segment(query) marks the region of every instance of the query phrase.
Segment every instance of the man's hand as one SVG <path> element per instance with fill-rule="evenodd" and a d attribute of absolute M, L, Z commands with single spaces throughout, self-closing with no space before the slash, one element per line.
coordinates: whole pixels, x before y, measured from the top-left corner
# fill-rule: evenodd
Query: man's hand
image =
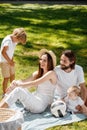
<path fill-rule="evenodd" d="M 76 109 L 79 111 L 77 112 L 81 112 L 82 114 L 83 110 L 81 105 L 77 105 L 79 106 L 76 106 Z"/>

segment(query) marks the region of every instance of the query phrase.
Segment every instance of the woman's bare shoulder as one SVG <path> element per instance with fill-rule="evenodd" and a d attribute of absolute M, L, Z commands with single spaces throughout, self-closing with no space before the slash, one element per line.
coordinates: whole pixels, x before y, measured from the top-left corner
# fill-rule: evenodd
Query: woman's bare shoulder
<path fill-rule="evenodd" d="M 35 78 L 37 76 L 38 72 L 39 71 L 34 71 L 36 72 L 33 72 L 32 76 Z"/>

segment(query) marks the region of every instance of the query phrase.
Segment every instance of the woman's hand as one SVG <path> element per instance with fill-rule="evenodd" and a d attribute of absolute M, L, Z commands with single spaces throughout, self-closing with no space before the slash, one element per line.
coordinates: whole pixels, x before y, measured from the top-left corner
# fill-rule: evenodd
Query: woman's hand
<path fill-rule="evenodd" d="M 21 86 L 22 81 L 20 80 L 13 80 L 12 83 L 11 83 L 9 88 L 7 88 L 6 93 L 7 94 L 8 94 L 12 91 L 17 87 Z"/>

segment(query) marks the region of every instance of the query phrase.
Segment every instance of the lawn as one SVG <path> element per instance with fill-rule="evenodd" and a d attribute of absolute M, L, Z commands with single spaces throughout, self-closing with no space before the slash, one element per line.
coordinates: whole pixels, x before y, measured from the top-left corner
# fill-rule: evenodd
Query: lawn
<path fill-rule="evenodd" d="M 59 60 L 61 52 L 66 49 L 71 49 L 76 53 L 77 59 L 77 64 L 81 65 L 83 68 L 85 73 L 85 77 L 86 83 L 87 85 L 87 5 L 67 5 L 47 4 L 41 4 L 35 3 L 37 4 L 21 3 L 4 3 L 0 4 L 0 43 L 5 36 L 11 33 L 14 28 L 19 27 L 24 27 L 27 33 L 28 38 L 26 46 L 18 45 L 16 48 L 14 56 L 16 64 L 16 79 L 23 79 L 30 75 L 31 73 L 37 69 L 38 63 L 38 51 L 43 48 L 45 48 L 50 49 L 54 51 L 57 57 L 57 64 L 59 64 Z M 73 123 L 68 125 L 55 127 L 47 130 L 79 130 L 79 128 L 82 130 L 87 130 L 86 121 L 85 119 L 85 121 Z M 2 92 L 2 88 L 1 83 L 0 85 L 0 95 Z M 2 77 L 0 76 L 0 84 L 2 81 Z"/>

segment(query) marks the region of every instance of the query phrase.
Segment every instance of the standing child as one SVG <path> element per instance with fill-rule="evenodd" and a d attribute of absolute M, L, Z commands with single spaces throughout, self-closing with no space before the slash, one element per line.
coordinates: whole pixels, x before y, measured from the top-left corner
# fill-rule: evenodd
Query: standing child
<path fill-rule="evenodd" d="M 15 48 L 18 43 L 22 43 L 24 45 L 26 42 L 26 36 L 27 38 L 26 33 L 24 29 L 25 28 L 17 28 L 15 29 L 14 29 L 13 33 L 9 35 L 6 36 L 3 40 L 1 44 L 0 60 L 1 64 L 1 69 L 2 75 L 4 79 L 3 80 L 2 87 L 3 85 L 3 95 L 4 95 L 7 88 L 8 83 L 9 79 L 11 83 L 15 78 L 15 68 L 14 70 L 15 63 L 13 59 L 13 56 Z"/>
<path fill-rule="evenodd" d="M 67 111 L 71 112 L 72 113 L 79 113 L 79 108 L 80 110 L 80 112 L 86 115 L 87 115 L 87 108 L 84 104 L 84 102 L 79 95 L 80 95 L 80 88 L 77 87 L 77 86 L 74 86 L 70 87 L 67 91 L 67 95 L 64 99 L 64 100 L 66 103 L 67 107 Z M 82 108 L 82 112 L 81 110 Z"/>

